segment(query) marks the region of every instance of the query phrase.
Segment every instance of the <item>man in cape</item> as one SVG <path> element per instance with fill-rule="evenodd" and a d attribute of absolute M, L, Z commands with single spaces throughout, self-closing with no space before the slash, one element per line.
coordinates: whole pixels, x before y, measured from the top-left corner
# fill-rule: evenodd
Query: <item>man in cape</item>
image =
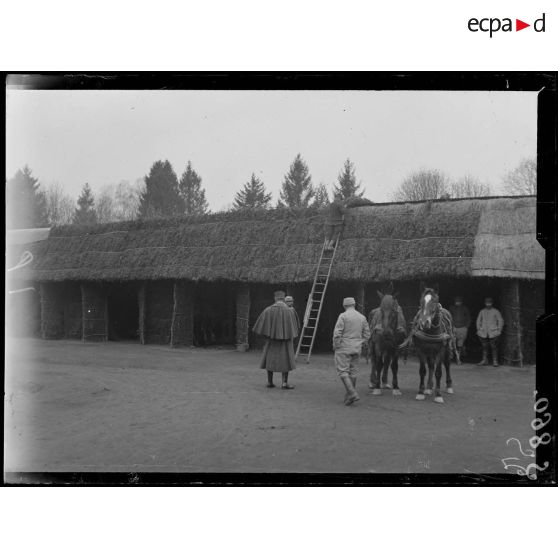
<path fill-rule="evenodd" d="M 282 389 L 291 389 L 295 387 L 288 384 L 288 375 L 290 371 L 296 368 L 293 340 L 298 334 L 298 329 L 294 313 L 285 302 L 285 293 L 281 291 L 274 292 L 275 303 L 265 309 L 258 318 L 253 328 L 254 333 L 265 336 L 266 342 L 263 351 L 260 368 L 267 370 L 268 382 L 266 387 L 271 388 L 275 387 L 273 380 L 273 372 L 282 373 Z"/>

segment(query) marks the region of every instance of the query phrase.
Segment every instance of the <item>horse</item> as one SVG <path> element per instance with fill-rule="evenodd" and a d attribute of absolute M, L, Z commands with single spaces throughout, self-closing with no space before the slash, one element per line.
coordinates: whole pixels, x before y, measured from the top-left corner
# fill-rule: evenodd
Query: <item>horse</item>
<path fill-rule="evenodd" d="M 433 375 L 435 372 L 436 384 L 434 401 L 439 404 L 444 402 L 441 391 L 442 362 L 446 371 L 446 391 L 450 394 L 454 393 L 450 371 L 450 364 L 453 340 L 453 327 L 451 315 L 448 310 L 444 309 L 439 302 L 437 289 L 424 287 L 420 301 L 420 307 L 413 322 L 411 332 L 408 338 L 400 347 L 405 346 L 411 342 L 416 346 L 420 362 L 419 372 L 420 376 L 420 383 L 416 400 L 424 400 L 426 395 L 431 395 L 433 387 Z M 427 387 L 425 390 L 426 365 L 429 372 Z"/>
<path fill-rule="evenodd" d="M 399 346 L 405 335 L 398 328 L 398 306 L 395 295 L 377 292 L 381 300 L 380 307 L 372 311 L 369 316 L 369 324 L 372 330 L 372 335 L 368 345 L 372 363 L 371 368 L 370 382 L 369 386 L 372 390 L 372 395 L 382 395 L 382 388 L 393 389 L 392 393 L 395 397 L 401 395 L 398 384 L 398 368 Z M 391 364 L 392 374 L 392 384 L 388 384 L 388 371 Z M 381 325 L 381 331 L 374 331 L 375 325 Z"/>

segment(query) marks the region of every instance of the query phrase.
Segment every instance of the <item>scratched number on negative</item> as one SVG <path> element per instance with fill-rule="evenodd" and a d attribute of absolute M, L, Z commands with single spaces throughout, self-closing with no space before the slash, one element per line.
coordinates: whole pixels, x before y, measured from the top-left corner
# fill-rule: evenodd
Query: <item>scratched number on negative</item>
<path fill-rule="evenodd" d="M 521 476 L 526 476 L 535 481 L 537 477 L 537 471 L 543 471 L 547 469 L 549 465 L 548 461 L 544 462 L 542 467 L 533 462 L 529 463 L 525 466 L 513 462 L 521 461 L 520 457 L 509 457 L 501 460 L 504 466 L 505 470 L 511 470 Z M 513 443 L 517 444 L 519 451 L 523 457 L 534 458 L 536 448 L 540 445 L 548 445 L 551 441 L 551 437 L 549 433 L 543 433 L 540 437 L 537 433 L 529 439 L 529 445 L 531 449 L 523 449 L 520 440 L 514 437 L 510 438 L 506 441 L 506 445 Z M 531 423 L 531 428 L 536 432 L 545 427 L 551 420 L 551 413 L 545 412 L 549 404 L 548 399 L 542 398 L 535 401 L 534 410 L 537 414 L 543 414 L 541 418 L 535 418 Z M 534 392 L 536 397 L 537 391 Z"/>

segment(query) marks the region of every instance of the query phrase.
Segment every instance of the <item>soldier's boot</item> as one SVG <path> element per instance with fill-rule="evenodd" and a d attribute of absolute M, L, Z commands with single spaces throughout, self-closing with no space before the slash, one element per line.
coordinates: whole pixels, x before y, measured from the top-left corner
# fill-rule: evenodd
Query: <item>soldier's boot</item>
<path fill-rule="evenodd" d="M 498 367 L 499 366 L 498 359 L 498 350 L 497 348 L 493 348 L 492 354 L 493 358 L 493 365 L 494 367 Z"/>
<path fill-rule="evenodd" d="M 478 364 L 477 362 L 477 366 L 483 366 L 488 364 L 488 350 L 483 348 L 483 354 L 482 359 Z"/>
<path fill-rule="evenodd" d="M 350 377 L 351 379 L 352 384 L 356 392 L 356 387 L 357 379 L 356 377 Z M 346 393 L 344 400 L 345 402 L 346 403 L 349 396 L 349 393 Z"/>
<path fill-rule="evenodd" d="M 341 378 L 347 392 L 346 396 L 344 401 L 345 405 L 350 405 L 356 401 L 360 399 L 358 394 L 355 389 L 355 386 L 351 378 L 347 376 Z"/>

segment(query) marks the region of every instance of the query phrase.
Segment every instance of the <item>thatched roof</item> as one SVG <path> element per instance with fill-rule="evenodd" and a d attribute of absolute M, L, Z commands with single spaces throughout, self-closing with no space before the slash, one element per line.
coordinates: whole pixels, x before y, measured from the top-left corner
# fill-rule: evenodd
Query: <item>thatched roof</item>
<path fill-rule="evenodd" d="M 280 283 L 312 281 L 322 244 L 324 215 L 316 211 L 292 212 L 284 210 L 250 212 L 213 214 L 197 218 L 112 223 L 95 226 L 68 226 L 55 228 L 37 250 L 33 265 L 26 271 L 39 281 L 162 279 L 217 280 Z M 504 277 L 544 278 L 544 252 L 535 240 L 535 197 L 516 197 L 509 198 L 449 200 L 415 203 L 378 204 L 353 208 L 348 211 L 345 229 L 332 272 L 332 280 L 386 281 L 445 276 L 450 277 L 484 275 Z"/>

